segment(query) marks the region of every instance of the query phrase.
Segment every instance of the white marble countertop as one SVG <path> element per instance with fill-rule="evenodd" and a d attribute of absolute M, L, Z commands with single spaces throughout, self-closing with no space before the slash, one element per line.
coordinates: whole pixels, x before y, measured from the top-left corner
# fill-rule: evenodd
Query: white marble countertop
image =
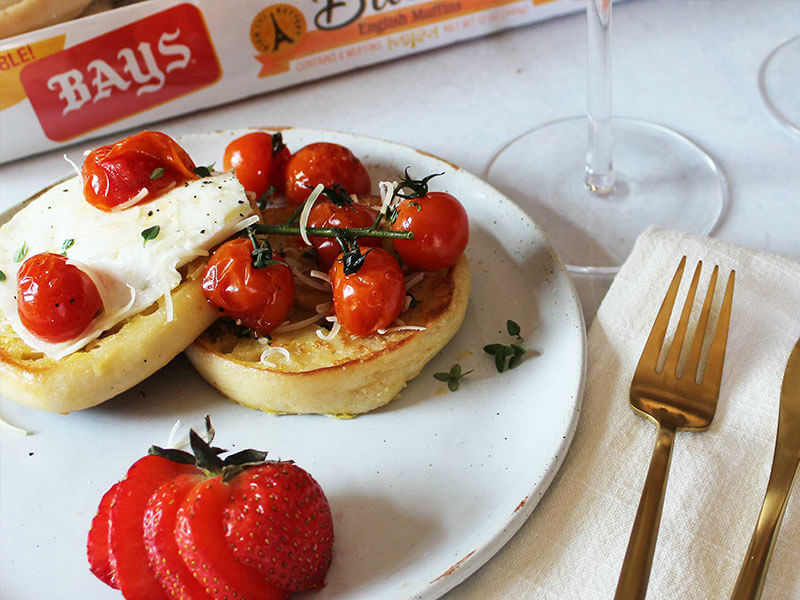
<path fill-rule="evenodd" d="M 729 176 L 732 200 L 714 235 L 726 240 L 800 259 L 800 137 L 783 128 L 768 112 L 758 92 L 757 75 L 761 62 L 774 47 L 800 32 L 800 2 L 789 0 L 748 0 L 632 1 L 615 6 L 613 29 L 614 114 L 657 121 L 684 133 L 711 153 Z M 159 123 L 156 127 L 173 135 L 201 130 L 234 128 L 258 125 L 293 125 L 355 132 L 408 144 L 440 156 L 480 175 L 493 155 L 511 138 L 535 125 L 559 117 L 581 113 L 585 109 L 586 15 L 579 13 L 385 63 Z M 0 166 L 0 209 L 8 207 L 41 188 L 56 175 L 69 174 L 60 150 Z M 583 279 L 578 282 L 587 317 L 591 319 L 608 281 Z M 383 91 L 399 82 L 406 93 L 387 94 Z M 98 142 L 88 142 L 68 150 L 75 154 Z"/>

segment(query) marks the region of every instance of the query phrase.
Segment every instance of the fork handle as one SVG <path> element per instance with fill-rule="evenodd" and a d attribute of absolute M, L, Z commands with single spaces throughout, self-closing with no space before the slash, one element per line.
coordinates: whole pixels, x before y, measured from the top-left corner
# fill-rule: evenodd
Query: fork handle
<path fill-rule="evenodd" d="M 615 600 L 643 600 L 646 594 L 659 527 L 675 435 L 675 429 L 658 425 L 656 442 L 638 508 L 616 590 Z"/>
<path fill-rule="evenodd" d="M 800 457 L 782 449 L 777 445 L 766 493 L 752 537 L 732 595 L 730 600 L 756 600 L 760 598 L 768 565 L 770 561 L 774 544 L 787 504 L 797 470 Z"/>

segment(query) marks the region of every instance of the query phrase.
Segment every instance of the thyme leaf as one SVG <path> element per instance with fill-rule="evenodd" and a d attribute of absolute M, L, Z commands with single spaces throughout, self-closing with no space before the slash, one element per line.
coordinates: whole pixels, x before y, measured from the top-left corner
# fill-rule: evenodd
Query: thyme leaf
<path fill-rule="evenodd" d="M 160 225 L 156 225 L 146 229 L 141 232 L 141 235 L 143 239 L 143 247 L 149 241 L 155 239 L 159 235 L 160 231 Z"/>
<path fill-rule="evenodd" d="M 4 272 L 0 270 L 0 282 L 2 282 L 6 280 L 6 276 Z"/>
<path fill-rule="evenodd" d="M 61 255 L 66 256 L 67 254 L 67 250 L 73 246 L 76 240 L 72 239 L 66 239 L 62 244 L 61 251 L 62 249 Z"/>
<path fill-rule="evenodd" d="M 264 268 L 271 265 L 284 265 L 286 264 L 273 258 L 273 250 L 265 235 L 260 240 L 256 235 L 254 228 L 252 226 L 247 228 L 247 234 L 252 244 L 253 248 L 251 254 L 253 259 L 252 264 L 254 268 Z"/>
<path fill-rule="evenodd" d="M 523 339 L 520 334 L 521 329 L 519 324 L 514 321 L 509 319 L 507 322 L 507 330 L 508 334 L 515 337 L 520 341 Z"/>
<path fill-rule="evenodd" d="M 276 186 L 270 185 L 267 189 L 256 201 L 258 209 L 264 211 L 271 202 L 273 198 L 276 191 Z"/>
<path fill-rule="evenodd" d="M 164 176 L 165 170 L 163 167 L 157 167 L 151 172 L 150 177 L 149 175 L 150 180 L 157 180 Z"/>
<path fill-rule="evenodd" d="M 28 253 L 28 248 L 26 242 L 23 242 L 22 244 L 15 253 L 13 257 L 14 262 L 20 263 L 25 257 Z"/>

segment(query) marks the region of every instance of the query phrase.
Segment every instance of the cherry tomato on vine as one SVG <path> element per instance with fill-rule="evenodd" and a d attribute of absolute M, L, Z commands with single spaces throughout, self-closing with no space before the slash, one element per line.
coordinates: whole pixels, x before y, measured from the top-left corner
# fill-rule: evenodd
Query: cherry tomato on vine
<path fill-rule="evenodd" d="M 23 325 L 38 338 L 51 343 L 65 342 L 76 337 L 86 329 L 103 306 L 102 300 L 94 283 L 88 275 L 78 267 L 67 263 L 67 258 L 61 255 L 49 253 L 43 253 L 32 256 L 23 263 L 17 274 L 17 304 L 19 317 Z"/>
<path fill-rule="evenodd" d="M 390 326 L 401 312 L 404 303 L 406 292 L 405 279 L 399 264 L 392 254 L 380 248 L 366 249 L 363 263 L 357 272 L 348 275 L 344 274 L 344 262 L 339 257 L 329 271 L 333 292 L 333 304 L 338 321 L 345 330 L 354 335 L 365 336 Z"/>
<path fill-rule="evenodd" d="M 272 264 L 262 267 L 255 267 L 253 263 L 253 245 L 249 239 L 239 238 L 227 242 L 218 248 L 211 257 L 204 271 L 202 286 L 206 298 L 228 316 L 241 321 L 243 325 L 262 334 L 268 334 L 282 323 L 292 308 L 295 290 L 294 278 L 288 266 Z M 273 259 L 283 261 L 276 255 Z"/>
<path fill-rule="evenodd" d="M 318 228 L 328 227 L 365 228 L 371 226 L 377 218 L 378 213 L 369 207 L 355 203 L 343 206 L 339 206 L 328 200 L 317 202 L 309 213 L 308 226 Z M 309 237 L 318 254 L 318 263 L 322 269 L 329 270 L 338 256 L 341 252 L 341 246 L 335 238 L 327 237 Z M 381 243 L 379 238 L 371 238 L 365 237 L 358 240 L 362 248 L 371 247 L 379 247 Z"/>
<path fill-rule="evenodd" d="M 370 193 L 371 183 L 369 174 L 359 159 L 346 147 L 334 143 L 320 142 L 305 146 L 292 155 L 286 167 L 285 178 L 285 191 L 288 202 L 297 205 L 305 201 L 315 186 L 321 183 L 327 187 L 331 187 L 335 184 L 341 184 L 349 194 L 364 195 Z"/>
<path fill-rule="evenodd" d="M 442 192 L 429 192 L 421 198 L 401 200 L 397 208 L 397 217 L 391 227 L 395 231 L 412 230 L 415 238 L 411 240 L 394 239 L 394 247 L 405 265 L 415 269 L 436 270 L 453 266 L 467 247 L 469 235 L 469 226 L 467 214 L 460 202 L 450 194 Z"/>
<path fill-rule="evenodd" d="M 162 191 L 188 179 L 196 179 L 195 164 L 182 147 L 170 137 L 160 132 L 144 131 L 114 144 L 103 146 L 94 150 L 86 157 L 82 169 L 83 190 L 85 199 L 95 207 L 106 212 L 133 199 L 145 188 L 149 191 L 140 202 L 147 202 Z"/>
<path fill-rule="evenodd" d="M 225 150 L 223 160 L 223 166 L 225 170 L 233 169 L 236 176 L 246 191 L 255 193 L 257 197 L 261 197 L 272 186 L 278 191 L 282 192 L 285 186 L 284 175 L 286 165 L 291 155 L 289 149 L 284 145 L 280 134 L 271 134 L 264 132 L 252 132 L 235 139 L 229 143 Z"/>

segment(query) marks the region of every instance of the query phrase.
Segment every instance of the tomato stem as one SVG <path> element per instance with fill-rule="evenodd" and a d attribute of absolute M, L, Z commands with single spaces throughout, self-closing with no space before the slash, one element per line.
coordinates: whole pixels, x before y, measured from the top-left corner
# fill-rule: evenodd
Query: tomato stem
<path fill-rule="evenodd" d="M 403 239 L 414 239 L 413 231 L 400 231 L 376 229 L 372 227 L 360 228 L 342 228 L 332 227 L 318 228 L 308 227 L 306 230 L 309 236 L 318 237 L 339 237 L 352 238 L 369 237 Z M 300 227 L 297 225 L 272 225 L 256 224 L 252 226 L 255 231 L 262 234 L 285 235 L 300 235 Z"/>

